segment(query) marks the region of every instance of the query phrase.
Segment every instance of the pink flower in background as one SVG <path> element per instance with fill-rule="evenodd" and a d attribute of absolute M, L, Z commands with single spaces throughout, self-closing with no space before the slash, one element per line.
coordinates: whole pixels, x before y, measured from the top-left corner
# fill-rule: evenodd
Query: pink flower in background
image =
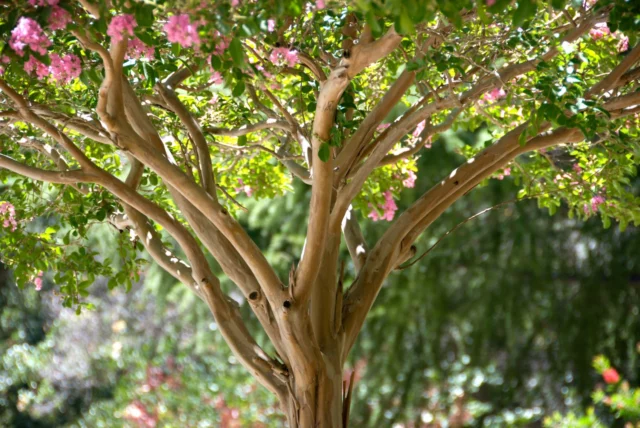
<path fill-rule="evenodd" d="M 415 182 L 417 177 L 415 173 L 409 169 L 408 174 L 408 178 L 406 178 L 403 182 L 403 186 L 407 188 L 412 188 L 415 186 Z"/>
<path fill-rule="evenodd" d="M 232 7 L 236 7 L 240 5 L 240 0 L 231 0 L 231 5 Z"/>
<path fill-rule="evenodd" d="M 503 173 L 498 175 L 497 178 L 499 180 L 503 180 L 505 177 L 510 175 L 511 173 L 511 168 L 505 168 L 503 171 Z"/>
<path fill-rule="evenodd" d="M 380 207 L 383 211 L 382 215 L 378 214 L 377 210 L 373 209 L 369 214 L 368 217 L 374 221 L 383 220 L 392 221 L 397 210 L 397 206 L 393 198 L 391 191 L 389 190 L 383 193 L 385 199 L 385 203 Z"/>
<path fill-rule="evenodd" d="M 3 221 L 3 228 L 11 228 L 11 231 L 15 231 L 17 227 L 17 222 L 15 218 L 15 207 L 11 203 L 7 202 L 0 202 L 0 217 L 7 217 Z"/>
<path fill-rule="evenodd" d="M 378 125 L 376 129 L 379 131 L 382 131 L 386 129 L 392 124 L 388 123 L 385 123 L 387 124 L 382 124 Z"/>
<path fill-rule="evenodd" d="M 505 97 L 506 96 L 506 92 L 501 88 L 495 88 L 483 95 L 483 99 L 480 100 L 480 104 L 484 104 L 486 102 L 493 102 L 500 99 Z"/>
<path fill-rule="evenodd" d="M 316 0 L 316 8 L 320 10 L 325 8 L 326 6 L 325 1 L 323 0 Z"/>
<path fill-rule="evenodd" d="M 49 25 L 50 30 L 61 30 L 65 28 L 71 21 L 71 16 L 69 12 L 62 8 L 55 5 L 52 9 L 48 19 Z"/>
<path fill-rule="evenodd" d="M 215 45 L 214 52 L 219 55 L 222 55 L 229 46 L 231 41 L 232 40 L 228 37 L 224 36 L 219 32 L 216 30 L 214 33 L 214 38 L 215 36 L 218 40 Z"/>
<path fill-rule="evenodd" d="M 606 23 L 598 23 L 593 26 L 595 27 L 590 30 L 589 35 L 593 38 L 591 39 L 597 40 L 611 34 L 611 32 Z"/>
<path fill-rule="evenodd" d="M 573 164 L 572 168 L 576 173 L 581 174 L 583 170 L 578 163 L 574 163 L 576 164 Z"/>
<path fill-rule="evenodd" d="M 621 34 L 620 35 L 620 41 L 618 45 L 618 52 L 626 52 L 629 48 L 629 39 L 628 37 Z"/>
<path fill-rule="evenodd" d="M 429 136 L 426 140 L 424 147 L 428 149 L 432 147 L 432 136 Z"/>
<path fill-rule="evenodd" d="M 10 63 L 10 58 L 6 56 L 2 55 L 0 57 L 0 64 L 7 64 Z M 4 74 L 5 70 L 5 68 L 1 65 L 0 66 L 0 76 Z"/>
<path fill-rule="evenodd" d="M 49 68 L 43 63 L 38 60 L 33 56 L 30 56 L 28 60 L 24 64 L 24 69 L 27 73 L 32 74 L 35 70 L 36 76 L 37 74 L 38 79 L 42 79 L 46 78 L 49 74 Z"/>
<path fill-rule="evenodd" d="M 43 277 L 43 272 L 41 271 L 39 271 L 37 275 L 33 281 L 35 285 L 35 289 L 39 292 L 42 288 L 43 280 L 42 275 Z"/>
<path fill-rule="evenodd" d="M 419 137 L 425 128 L 426 120 L 424 120 L 418 124 L 415 129 L 412 135 L 415 137 Z"/>
<path fill-rule="evenodd" d="M 603 196 L 599 195 L 595 195 L 591 200 L 591 208 L 593 212 L 596 212 L 598 209 L 599 205 L 603 204 L 606 200 Z"/>
<path fill-rule="evenodd" d="M 33 51 L 44 55 L 47 53 L 47 49 L 52 43 L 46 36 L 38 23 L 30 18 L 21 17 L 18 22 L 18 24 L 12 31 L 9 43 L 10 47 L 20 56 L 24 56 L 24 48 L 28 46 Z"/>
<path fill-rule="evenodd" d="M 269 79 L 273 77 L 273 75 L 267 71 L 266 71 L 262 65 L 257 65 L 256 68 L 257 70 L 261 71 L 264 76 Z"/>
<path fill-rule="evenodd" d="M 211 74 L 210 81 L 211 81 L 215 84 L 222 84 L 223 82 L 223 78 L 220 72 L 216 71 L 215 71 Z"/>
<path fill-rule="evenodd" d="M 297 64 L 299 60 L 297 51 L 285 47 L 273 48 L 269 58 L 270 61 L 276 65 L 282 65 L 286 62 L 290 68 Z"/>
<path fill-rule="evenodd" d="M 79 76 L 81 72 L 81 67 L 80 60 L 76 55 L 70 54 L 61 57 L 57 54 L 50 54 L 51 64 L 49 69 L 54 79 L 63 83 L 68 83 Z"/>
<path fill-rule="evenodd" d="M 125 34 L 127 34 L 130 36 L 134 36 L 134 28 L 137 27 L 137 23 L 135 19 L 132 15 L 128 14 L 122 14 L 114 17 L 111 21 L 107 30 L 107 33 L 111 38 L 113 42 L 120 42 Z"/>
<path fill-rule="evenodd" d="M 496 0 L 486 0 L 486 5 L 489 7 L 493 6 L 495 4 Z"/>
<path fill-rule="evenodd" d="M 235 189 L 237 193 L 243 192 L 249 197 L 251 197 L 253 192 L 253 189 L 249 186 L 244 184 L 243 180 L 242 179 L 238 179 L 238 181 L 240 185 L 241 186 Z"/>
<path fill-rule="evenodd" d="M 269 19 L 267 22 L 267 26 L 268 32 L 272 32 L 275 30 L 275 26 L 276 24 L 274 19 Z"/>
<path fill-rule="evenodd" d="M 198 22 L 191 23 L 188 14 L 181 14 L 172 16 L 171 16 L 165 25 L 163 30 L 167 33 L 167 37 L 170 42 L 180 44 L 182 47 L 199 46 L 200 40 L 197 28 L 199 24 Z"/>
<path fill-rule="evenodd" d="M 145 58 L 150 60 L 153 59 L 155 53 L 155 49 L 153 46 L 149 46 L 144 43 L 138 38 L 132 38 L 129 42 L 127 52 L 127 58 L 131 58 L 136 59 Z"/>

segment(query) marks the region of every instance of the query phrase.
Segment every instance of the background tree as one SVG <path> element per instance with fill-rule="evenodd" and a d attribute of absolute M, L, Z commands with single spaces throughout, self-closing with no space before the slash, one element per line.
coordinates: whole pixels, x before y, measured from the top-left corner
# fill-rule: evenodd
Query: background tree
<path fill-rule="evenodd" d="M 35 0 L 28 6 L 6 7 L 3 28 L 8 39 L 1 60 L 6 65 L 0 84 L 5 104 L 0 168 L 11 189 L 3 205 L 5 260 L 14 265 L 17 283 L 41 286 L 43 271 L 54 270 L 66 305 L 81 310 L 88 287 L 98 275 L 111 277 L 109 285 L 128 284 L 138 276 L 138 250 L 144 247 L 154 260 L 206 302 L 236 358 L 279 399 L 291 426 L 342 426 L 348 421 L 351 390 L 342 383 L 342 367 L 387 276 L 416 253 L 413 243 L 450 205 L 491 176 L 515 175 L 521 184 L 520 197 L 535 197 L 553 212 L 565 200 L 571 216 L 585 218 L 600 213 L 606 226 L 614 217 L 623 225 L 639 221 L 638 200 L 628 185 L 637 161 L 637 106 L 640 94 L 634 91 L 640 48 L 635 46 L 638 7 L 623 1 L 576 4 L 495 1 L 489 4 L 361 3 L 357 5 L 250 2 L 210 5 L 118 3 L 45 4 Z M 289 174 L 312 188 L 304 249 L 285 282 L 277 275 L 250 234 L 234 218 L 239 192 L 267 198 L 290 188 Z M 484 149 L 466 147 L 460 151 L 470 159 L 413 202 L 370 248 L 358 228 L 356 213 L 364 213 L 373 220 L 394 220 L 400 188 L 415 186 L 415 158 L 439 134 L 453 126 L 474 130 L 487 120 L 490 130 Z M 269 339 L 260 347 L 249 332 L 233 300 L 225 296 L 206 256 L 208 252 L 242 292 Z M 83 243 L 90 227 L 105 220 L 122 231 L 118 245 L 122 268 L 115 272 L 110 261 Z M 55 212 L 58 227 L 31 228 L 27 220 Z M 350 265 L 339 257 L 342 235 L 352 257 Z"/>

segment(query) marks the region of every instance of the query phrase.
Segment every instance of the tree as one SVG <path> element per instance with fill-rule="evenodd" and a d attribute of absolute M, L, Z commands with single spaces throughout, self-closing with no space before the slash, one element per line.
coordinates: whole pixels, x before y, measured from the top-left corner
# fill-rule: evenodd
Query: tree
<path fill-rule="evenodd" d="M 535 198 L 552 212 L 565 201 L 572 216 L 584 218 L 600 214 L 606 227 L 616 218 L 622 226 L 640 223 L 638 200 L 629 184 L 640 154 L 637 129 L 640 94 L 633 85 L 640 75 L 637 39 L 638 6 L 622 0 L 578 3 L 490 0 L 486 3 L 417 1 L 356 2 L 303 2 L 239 1 L 207 3 L 80 2 L 30 0 L 28 5 L 4 6 L 2 22 L 2 125 L 0 173 L 8 191 L 0 209 L 3 220 L 3 261 L 13 266 L 18 284 L 41 284 L 44 271 L 53 271 L 65 304 L 80 311 L 87 288 L 97 276 L 107 276 L 112 287 L 137 279 L 141 250 L 206 302 L 235 357 L 279 400 L 291 426 L 346 426 L 353 382 L 342 383 L 342 366 L 387 276 L 417 253 L 413 244 L 448 207 L 485 180 L 512 175 L 522 186 L 518 197 Z M 286 280 L 276 274 L 254 239 L 234 218 L 244 196 L 267 198 L 294 189 L 302 193 L 311 191 L 305 247 Z M 371 247 L 358 227 L 358 213 L 377 221 L 393 221 L 401 188 L 415 185 L 415 156 L 428 155 L 432 138 L 451 128 L 475 130 L 484 126 L 491 132 L 483 148 L 465 146 L 460 152 L 469 159 L 413 202 Z M 260 346 L 249 332 L 235 302 L 225 294 L 209 255 L 243 294 L 269 340 Z M 106 221 L 120 233 L 118 268 L 83 242 L 90 228 Z M 352 257 L 349 263 L 339 257 L 343 239 Z M 34 217 L 49 219 L 49 228 L 31 226 Z"/>

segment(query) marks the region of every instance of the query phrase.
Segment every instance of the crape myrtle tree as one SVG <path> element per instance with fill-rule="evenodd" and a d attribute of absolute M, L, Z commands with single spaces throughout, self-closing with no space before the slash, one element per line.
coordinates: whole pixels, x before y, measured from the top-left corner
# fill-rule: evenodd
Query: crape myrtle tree
<path fill-rule="evenodd" d="M 30 0 L 5 2 L 1 7 L 0 172 L 4 187 L 0 204 L 2 259 L 13 268 L 17 284 L 39 287 L 49 271 L 65 305 L 82 310 L 87 289 L 97 276 L 107 276 L 112 287 L 138 279 L 143 252 L 207 303 L 219 329 L 238 361 L 278 398 L 290 426 L 347 426 L 353 382 L 343 382 L 342 368 L 383 283 L 393 286 L 393 271 L 418 255 L 414 243 L 449 206 L 484 181 L 509 175 L 522 186 L 518 198 L 535 198 L 553 213 L 563 202 L 572 216 L 583 218 L 601 215 L 604 225 L 640 223 L 639 200 L 629 185 L 640 154 L 638 135 L 640 47 L 636 46 L 640 7 L 636 1 L 553 2 L 504 0 L 437 2 L 432 0 L 326 1 L 317 2 L 258 0 L 180 2 Z M 295 189 L 311 193 L 304 249 L 286 279 L 278 276 L 253 239 L 237 220 L 245 197 L 270 198 Z M 467 159 L 399 214 L 394 200 L 417 180 L 416 156 L 427 156 L 438 135 L 450 129 L 474 130 L 484 127 L 492 136 L 482 148 L 466 147 L 459 153 Z M 112 225 L 117 239 L 119 263 L 103 257 L 84 242 L 92 227 L 103 222 Z M 269 340 L 256 342 L 235 301 L 222 292 L 220 271 L 238 287 Z M 357 222 L 378 221 L 387 228 L 377 242 L 368 242 Z M 340 257 L 345 244 L 351 257 Z"/>

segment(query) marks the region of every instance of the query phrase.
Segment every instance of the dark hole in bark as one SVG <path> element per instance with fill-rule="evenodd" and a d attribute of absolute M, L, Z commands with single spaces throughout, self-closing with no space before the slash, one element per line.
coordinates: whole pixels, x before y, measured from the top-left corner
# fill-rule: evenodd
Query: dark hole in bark
<path fill-rule="evenodd" d="M 248 297 L 249 297 L 250 300 L 256 300 L 258 298 L 259 294 L 257 291 L 254 291 L 250 293 Z"/>
<path fill-rule="evenodd" d="M 291 306 L 291 302 L 289 300 L 285 300 L 283 304 L 284 308 L 289 309 Z"/>
<path fill-rule="evenodd" d="M 459 183 L 460 182 L 456 180 L 455 182 L 454 180 L 454 185 L 458 185 Z"/>

